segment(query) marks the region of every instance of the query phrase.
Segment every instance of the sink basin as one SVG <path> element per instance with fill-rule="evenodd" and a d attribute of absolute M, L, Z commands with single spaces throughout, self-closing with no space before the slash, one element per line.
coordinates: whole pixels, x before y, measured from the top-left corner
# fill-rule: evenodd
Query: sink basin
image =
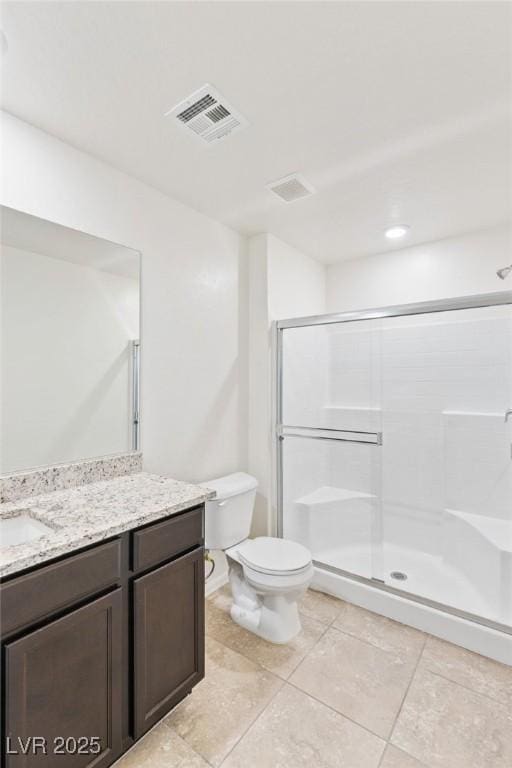
<path fill-rule="evenodd" d="M 53 529 L 28 514 L 25 512 L 13 516 L 0 518 L 0 547 L 12 546 L 32 541 L 50 533 L 53 533 Z"/>

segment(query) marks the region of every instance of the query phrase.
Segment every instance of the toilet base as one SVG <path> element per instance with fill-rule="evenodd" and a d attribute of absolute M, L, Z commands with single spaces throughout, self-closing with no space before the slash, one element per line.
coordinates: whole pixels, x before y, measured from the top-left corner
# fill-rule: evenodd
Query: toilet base
<path fill-rule="evenodd" d="M 260 590 L 249 584 L 245 578 L 242 567 L 239 563 L 231 561 L 229 565 L 229 579 L 231 587 L 233 602 L 231 609 L 231 617 L 235 623 L 272 643 L 283 644 L 290 642 L 301 630 L 301 625 L 298 607 L 298 601 L 306 590 L 307 583 L 301 587 L 284 593 L 279 593 L 265 589 Z"/>

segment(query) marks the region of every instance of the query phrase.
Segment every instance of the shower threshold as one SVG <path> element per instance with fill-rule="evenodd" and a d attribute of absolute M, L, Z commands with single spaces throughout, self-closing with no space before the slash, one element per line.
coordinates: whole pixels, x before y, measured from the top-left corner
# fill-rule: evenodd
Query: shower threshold
<path fill-rule="evenodd" d="M 376 558 L 372 558 L 367 547 L 359 547 L 335 548 L 314 553 L 314 560 L 318 567 L 332 568 L 336 571 L 355 578 L 365 578 L 369 583 L 381 585 L 398 590 L 410 599 L 426 601 L 474 618 L 472 620 L 505 626 L 508 618 L 500 614 L 498 607 L 489 603 L 472 582 L 456 569 L 437 557 L 424 552 L 394 545 L 385 545 L 380 565 Z M 403 574 L 405 579 L 396 578 L 395 574 Z"/>
<path fill-rule="evenodd" d="M 314 559 L 314 577 L 311 587 L 391 619 L 410 626 L 505 664 L 512 666 L 512 626 L 484 619 L 480 616 L 460 610 L 420 595 L 410 593 L 391 584 L 344 571 L 334 566 Z"/>

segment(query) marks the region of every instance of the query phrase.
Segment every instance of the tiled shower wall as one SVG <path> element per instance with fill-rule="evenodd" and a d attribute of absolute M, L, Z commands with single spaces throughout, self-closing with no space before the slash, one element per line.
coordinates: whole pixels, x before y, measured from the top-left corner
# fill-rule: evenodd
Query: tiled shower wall
<path fill-rule="evenodd" d="M 284 423 L 383 432 L 384 442 L 382 450 L 372 447 L 329 444 L 311 440 L 288 440 L 289 472 L 286 485 L 295 498 L 325 485 L 381 494 L 385 504 L 411 512 L 438 515 L 446 508 L 509 520 L 512 494 L 512 420 L 505 425 L 503 412 L 512 406 L 512 313 L 509 307 L 490 308 L 293 329 L 284 332 Z"/>
<path fill-rule="evenodd" d="M 491 308 L 371 321 L 371 327 L 329 326 L 329 418 L 333 426 L 383 431 L 384 440 L 382 455 L 382 497 L 385 502 L 427 511 L 448 508 L 509 519 L 512 494 L 512 463 L 511 459 L 512 423 L 504 424 L 504 413 L 512 404 L 512 314 L 510 308 Z M 359 490 L 367 490 L 363 474 Z"/>

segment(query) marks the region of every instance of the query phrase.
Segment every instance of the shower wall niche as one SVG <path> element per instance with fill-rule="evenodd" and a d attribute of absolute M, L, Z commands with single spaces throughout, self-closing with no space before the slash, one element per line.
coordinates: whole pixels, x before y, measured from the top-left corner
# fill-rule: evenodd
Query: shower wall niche
<path fill-rule="evenodd" d="M 512 627 L 512 419 L 505 422 L 505 414 L 512 404 L 512 293 L 468 300 L 379 311 L 279 322 L 278 471 L 281 533 L 310 547 L 316 565 L 432 604 L 502 628 Z"/>

